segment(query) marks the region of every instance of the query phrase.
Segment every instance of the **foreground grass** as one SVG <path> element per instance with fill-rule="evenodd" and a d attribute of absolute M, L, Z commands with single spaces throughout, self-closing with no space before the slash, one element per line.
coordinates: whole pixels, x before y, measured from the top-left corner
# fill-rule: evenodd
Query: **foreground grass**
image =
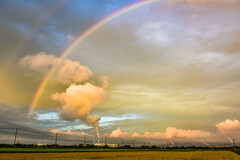
<path fill-rule="evenodd" d="M 133 159 L 140 160 L 162 160 L 160 159 L 175 160 L 240 160 L 240 156 L 230 151 L 194 151 L 190 152 L 170 151 L 172 152 L 166 151 L 157 152 L 155 151 L 146 151 L 142 152 L 138 151 L 119 152 L 115 151 L 117 152 L 89 152 L 67 153 L 13 153 L 0 153 L 0 160 L 45 160 L 49 159 L 54 160 L 77 160 L 75 159 L 83 160 L 96 159 L 109 160 L 107 159 L 126 160 Z"/>

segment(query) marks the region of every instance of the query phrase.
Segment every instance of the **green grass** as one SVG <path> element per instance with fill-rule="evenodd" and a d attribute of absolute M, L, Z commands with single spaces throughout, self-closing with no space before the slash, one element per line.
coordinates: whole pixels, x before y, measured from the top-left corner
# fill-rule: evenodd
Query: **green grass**
<path fill-rule="evenodd" d="M 240 149 L 238 149 L 233 152 L 237 153 L 239 156 L 240 154 Z"/>
<path fill-rule="evenodd" d="M 136 151 L 134 152 L 141 151 L 168 151 L 183 152 L 200 151 L 218 151 L 216 150 L 210 149 L 206 150 L 200 149 L 70 149 L 52 148 L 0 148 L 0 153 L 58 153 L 75 152 L 127 152 L 132 151 L 130 152 Z M 235 154 L 236 153 L 240 154 L 240 150 L 236 150 Z M 218 150 L 221 151 L 223 150 Z M 231 150 L 226 150 L 229 151 Z"/>

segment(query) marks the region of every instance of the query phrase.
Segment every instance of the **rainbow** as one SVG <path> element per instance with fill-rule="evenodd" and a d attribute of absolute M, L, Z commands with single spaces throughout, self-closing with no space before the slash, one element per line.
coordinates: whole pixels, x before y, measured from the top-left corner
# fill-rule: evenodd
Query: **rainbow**
<path fill-rule="evenodd" d="M 50 18 L 54 16 L 60 8 L 64 6 L 69 0 L 61 0 L 48 11 L 45 17 L 38 21 L 23 40 L 21 41 L 17 47 L 16 51 L 14 51 L 13 55 L 12 53 L 5 64 L 2 68 L 0 72 L 0 85 L 2 80 L 5 74 L 6 73 L 7 73 L 9 67 L 11 66 L 12 62 L 17 56 L 24 48 L 29 41 L 30 40 L 32 39 L 34 35 L 44 24 L 48 22 Z"/>
<path fill-rule="evenodd" d="M 64 50 L 60 57 L 61 60 L 63 60 L 74 50 L 76 46 L 93 33 L 105 24 L 120 16 L 138 8 L 155 3 L 162 1 L 164 0 L 144 0 L 130 5 L 117 11 L 98 22 L 92 26 L 83 33 L 68 47 Z M 54 66 L 45 77 L 42 81 L 37 90 L 31 103 L 28 112 L 29 117 L 33 112 L 43 92 L 52 76 L 58 67 L 59 66 Z"/>

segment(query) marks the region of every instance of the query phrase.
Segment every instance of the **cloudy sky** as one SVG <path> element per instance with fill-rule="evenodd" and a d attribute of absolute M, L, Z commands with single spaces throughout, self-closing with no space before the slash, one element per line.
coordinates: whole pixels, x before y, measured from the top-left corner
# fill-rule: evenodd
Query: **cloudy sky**
<path fill-rule="evenodd" d="M 127 6 L 141 2 L 141 0 L 47 0 L 35 1 L 27 0 L 23 3 L 16 0 L 0 0 L 0 127 L 21 128 L 77 135 L 107 136 L 112 137 L 173 139 L 181 141 L 218 141 L 223 142 L 231 138 L 240 139 L 240 97 L 240 39 L 240 2 L 236 0 L 163 0 L 134 9 L 104 24 L 75 47 L 65 59 L 60 58 L 63 52 L 87 30 L 106 17 Z M 33 110 L 29 113 L 35 95 L 40 85 L 53 67 L 58 67 L 49 80 Z"/>

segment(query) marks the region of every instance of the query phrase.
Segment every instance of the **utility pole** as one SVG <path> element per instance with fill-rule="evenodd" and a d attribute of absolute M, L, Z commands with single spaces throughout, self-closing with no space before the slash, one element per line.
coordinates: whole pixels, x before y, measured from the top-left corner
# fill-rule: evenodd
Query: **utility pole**
<path fill-rule="evenodd" d="M 85 145 L 86 139 L 86 135 L 84 135 L 84 147 Z"/>
<path fill-rule="evenodd" d="M 55 146 L 57 146 L 57 142 L 58 134 L 56 132 L 55 142 Z"/>
<path fill-rule="evenodd" d="M 235 139 L 233 139 L 233 150 L 235 150 Z"/>
<path fill-rule="evenodd" d="M 123 146 L 123 138 L 122 140 L 122 148 Z"/>
<path fill-rule="evenodd" d="M 144 143 L 142 140 L 142 147 Z"/>
<path fill-rule="evenodd" d="M 83 147 L 85 148 L 86 139 L 86 135 L 84 135 Z"/>
<path fill-rule="evenodd" d="M 18 131 L 18 128 L 16 128 L 15 136 L 14 141 L 14 146 L 16 143 Z"/>
<path fill-rule="evenodd" d="M 104 140 L 105 145 L 107 145 L 107 141 L 106 143 L 107 138 L 105 137 L 104 136 L 105 142 Z"/>
<path fill-rule="evenodd" d="M 135 140 L 133 140 L 133 147 L 134 149 Z"/>

